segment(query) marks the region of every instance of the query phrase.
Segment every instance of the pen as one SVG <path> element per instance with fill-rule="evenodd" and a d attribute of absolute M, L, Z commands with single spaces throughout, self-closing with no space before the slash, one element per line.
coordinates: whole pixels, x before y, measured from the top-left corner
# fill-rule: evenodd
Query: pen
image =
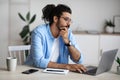
<path fill-rule="evenodd" d="M 46 70 L 48 71 L 59 72 L 63 72 L 65 71 L 59 70 Z"/>

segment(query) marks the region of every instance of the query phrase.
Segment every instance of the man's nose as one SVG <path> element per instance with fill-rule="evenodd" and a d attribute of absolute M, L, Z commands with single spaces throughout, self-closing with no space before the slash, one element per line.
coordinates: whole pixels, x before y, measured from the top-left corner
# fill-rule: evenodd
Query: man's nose
<path fill-rule="evenodd" d="M 71 25 L 72 22 L 70 20 L 67 24 L 67 25 Z"/>

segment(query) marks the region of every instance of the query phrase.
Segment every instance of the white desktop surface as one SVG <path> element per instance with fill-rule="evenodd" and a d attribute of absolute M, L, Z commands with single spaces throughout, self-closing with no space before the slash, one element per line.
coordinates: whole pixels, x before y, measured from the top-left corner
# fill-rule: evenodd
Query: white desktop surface
<path fill-rule="evenodd" d="M 39 70 L 40 71 L 30 74 L 23 74 L 20 72 L 30 69 L 34 67 L 25 66 L 23 65 L 21 66 L 17 66 L 17 70 L 13 72 L 7 71 L 6 68 L 0 68 L 0 80 L 120 80 L 120 75 L 117 75 L 115 71 L 114 70 L 112 71 L 106 72 L 96 76 L 93 76 L 82 74 L 71 72 L 69 72 L 69 73 L 65 75 L 61 74 L 55 74 L 45 73 L 41 72 L 43 71 L 43 69 L 35 68 Z"/>

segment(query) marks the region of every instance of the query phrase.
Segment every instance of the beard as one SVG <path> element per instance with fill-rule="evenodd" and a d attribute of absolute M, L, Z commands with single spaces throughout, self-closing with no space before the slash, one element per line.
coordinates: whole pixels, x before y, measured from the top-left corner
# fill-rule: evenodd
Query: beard
<path fill-rule="evenodd" d="M 57 23 L 57 27 L 59 31 L 64 30 L 65 30 L 64 27 L 68 28 L 67 29 L 71 26 L 69 25 L 65 26 L 61 26 L 58 24 Z"/>

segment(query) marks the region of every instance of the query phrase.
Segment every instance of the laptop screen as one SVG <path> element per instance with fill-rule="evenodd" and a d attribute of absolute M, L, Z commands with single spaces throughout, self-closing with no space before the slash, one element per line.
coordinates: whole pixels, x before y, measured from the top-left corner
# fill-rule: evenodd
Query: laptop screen
<path fill-rule="evenodd" d="M 115 59 L 115 57 L 118 51 L 118 49 L 113 49 L 115 50 L 111 50 L 104 52 L 103 53 L 100 61 L 98 67 L 96 74 L 96 75 L 110 70 L 112 66 L 113 62 Z"/>

